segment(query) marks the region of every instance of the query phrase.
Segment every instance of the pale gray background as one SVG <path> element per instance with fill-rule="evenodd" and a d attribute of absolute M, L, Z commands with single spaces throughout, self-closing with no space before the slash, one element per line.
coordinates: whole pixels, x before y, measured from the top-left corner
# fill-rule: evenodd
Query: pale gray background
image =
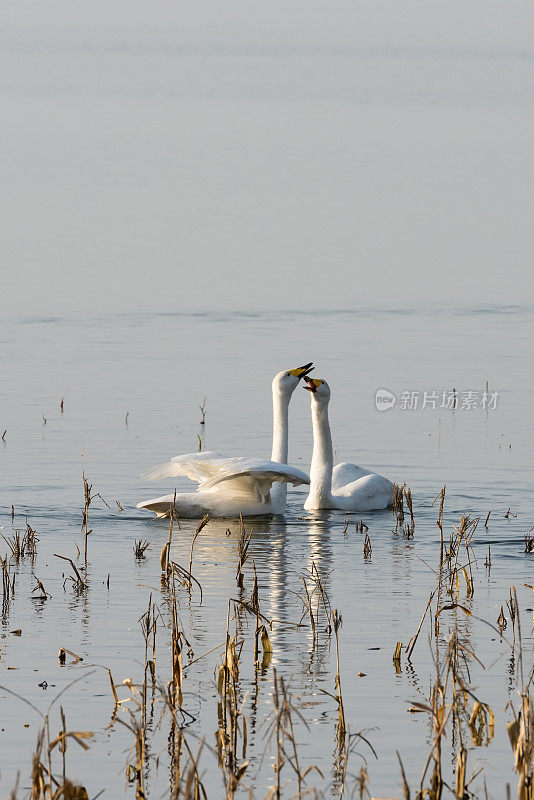
<path fill-rule="evenodd" d="M 5 312 L 38 313 L 113 310 L 393 306 L 441 301 L 474 304 L 531 302 L 534 72 L 534 9 L 526 2 L 405 1 L 339 2 L 181 2 L 17 2 L 3 4 L 0 59 L 2 191 L 2 304 Z"/>

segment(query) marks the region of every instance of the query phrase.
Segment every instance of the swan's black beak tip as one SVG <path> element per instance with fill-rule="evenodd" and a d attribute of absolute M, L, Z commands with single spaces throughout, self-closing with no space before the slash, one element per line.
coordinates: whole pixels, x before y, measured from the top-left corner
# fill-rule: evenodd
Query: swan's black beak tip
<path fill-rule="evenodd" d="M 300 367 L 289 371 L 293 376 L 299 379 L 304 378 L 314 369 L 313 362 L 308 362 L 310 363 L 304 365 Z"/>

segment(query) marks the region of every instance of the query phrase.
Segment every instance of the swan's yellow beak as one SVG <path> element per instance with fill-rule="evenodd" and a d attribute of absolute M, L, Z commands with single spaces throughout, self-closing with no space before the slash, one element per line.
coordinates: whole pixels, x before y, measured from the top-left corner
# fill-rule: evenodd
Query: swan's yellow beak
<path fill-rule="evenodd" d="M 313 379 L 306 377 L 305 380 L 307 385 L 302 387 L 314 393 L 316 392 L 318 387 L 324 382 L 320 379 Z"/>
<path fill-rule="evenodd" d="M 301 367 L 294 369 L 288 371 L 293 376 L 299 379 L 305 377 L 314 369 L 313 362 L 309 362 L 309 363 Z"/>

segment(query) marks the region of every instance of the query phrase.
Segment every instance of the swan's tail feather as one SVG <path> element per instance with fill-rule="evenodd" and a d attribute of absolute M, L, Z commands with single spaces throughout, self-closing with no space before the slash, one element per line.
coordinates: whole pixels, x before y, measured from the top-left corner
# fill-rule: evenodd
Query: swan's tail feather
<path fill-rule="evenodd" d="M 181 493 L 176 496 L 176 503 L 174 503 L 174 494 L 148 500 L 137 504 L 137 508 L 155 512 L 158 517 L 162 517 L 169 518 L 172 506 L 178 519 L 179 518 L 193 518 L 202 517 L 209 509 L 200 501 L 198 493 Z"/>
<path fill-rule="evenodd" d="M 137 504 L 137 508 L 151 511 L 155 512 L 158 518 L 170 517 L 170 506 L 172 503 L 165 502 L 165 503 L 158 500 L 148 500 Z"/>

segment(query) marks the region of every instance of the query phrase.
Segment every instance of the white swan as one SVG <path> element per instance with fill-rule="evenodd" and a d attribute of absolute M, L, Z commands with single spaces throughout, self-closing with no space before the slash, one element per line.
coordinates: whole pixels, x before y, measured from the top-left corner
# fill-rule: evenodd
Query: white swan
<path fill-rule="evenodd" d="M 286 506 L 287 482 L 296 485 L 309 484 L 309 477 L 302 471 L 286 465 L 288 454 L 288 415 L 290 399 L 301 378 L 305 377 L 313 368 L 311 362 L 302 367 L 282 371 L 275 376 L 272 383 L 273 405 L 273 436 L 271 460 L 252 458 L 226 458 L 215 452 L 199 452 L 176 457 L 151 471 L 147 477 L 152 480 L 181 476 L 186 476 L 199 484 L 195 492 L 176 494 L 176 515 L 183 518 L 198 518 L 207 513 L 214 517 L 254 516 L 261 515 L 283 514 Z M 160 517 L 169 516 L 174 494 L 170 494 L 140 503 L 136 507 L 154 511 Z"/>
<path fill-rule="evenodd" d="M 362 512 L 387 508 L 393 501 L 393 484 L 382 476 L 346 462 L 333 466 L 333 450 L 328 415 L 328 406 L 330 398 L 330 389 L 325 380 L 306 378 L 306 387 L 311 393 L 311 407 L 313 430 L 313 451 L 310 472 L 310 491 L 304 505 L 305 510 L 336 509 L 346 511 Z"/>

